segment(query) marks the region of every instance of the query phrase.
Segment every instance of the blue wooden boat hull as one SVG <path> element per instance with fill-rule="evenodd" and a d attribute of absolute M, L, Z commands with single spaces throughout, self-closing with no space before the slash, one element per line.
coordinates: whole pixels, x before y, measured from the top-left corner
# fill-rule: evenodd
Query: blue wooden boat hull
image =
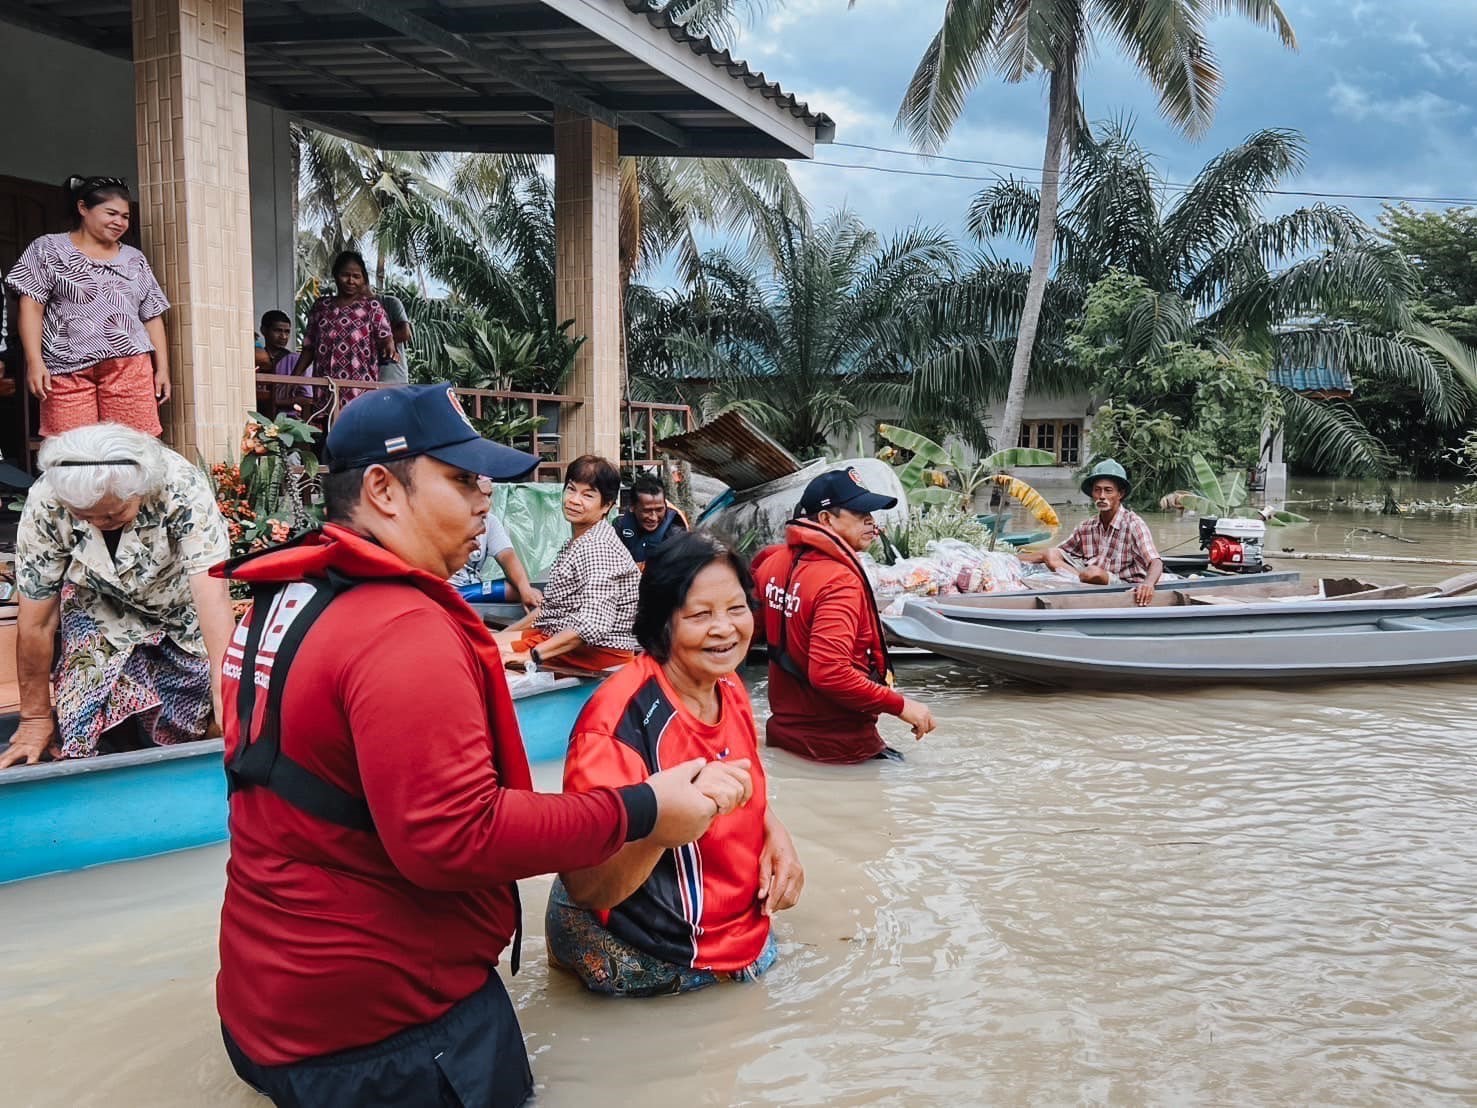
<path fill-rule="evenodd" d="M 154 855 L 224 841 L 227 836 L 227 810 L 221 739 L 82 760 L 0 771 L 0 883 Z M 565 678 L 552 687 L 514 698 L 529 762 L 556 761 L 564 756 L 573 724 L 599 682 Z"/>

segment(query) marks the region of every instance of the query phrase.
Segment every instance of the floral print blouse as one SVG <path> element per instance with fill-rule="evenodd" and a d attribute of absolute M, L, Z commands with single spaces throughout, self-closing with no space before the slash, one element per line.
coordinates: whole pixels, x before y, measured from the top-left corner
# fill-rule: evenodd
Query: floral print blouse
<path fill-rule="evenodd" d="M 52 375 L 80 372 L 108 359 L 148 353 L 154 349 L 143 324 L 163 314 L 170 306 L 142 252 L 124 244 L 112 260 L 92 259 L 77 248 L 67 233 L 43 235 L 32 242 L 5 278 L 15 292 L 43 304 L 42 357 Z"/>
<path fill-rule="evenodd" d="M 226 526 L 206 476 L 177 453 L 168 451 L 164 489 L 144 499 L 135 521 L 123 530 L 114 559 L 100 530 L 77 520 L 58 502 L 44 474 L 29 492 L 16 539 L 16 578 L 20 594 L 35 601 L 57 597 L 65 582 L 76 585 L 76 602 L 86 608 L 106 640 L 119 650 L 149 641 L 162 629 L 179 647 L 201 658 L 207 655 L 188 579 L 230 556 Z"/>

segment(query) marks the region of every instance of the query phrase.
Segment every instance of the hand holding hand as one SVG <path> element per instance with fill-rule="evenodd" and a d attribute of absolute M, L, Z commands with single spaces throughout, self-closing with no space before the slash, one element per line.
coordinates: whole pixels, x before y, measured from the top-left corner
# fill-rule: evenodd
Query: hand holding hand
<path fill-rule="evenodd" d="M 541 606 L 543 599 L 543 594 L 537 587 L 530 585 L 522 600 L 525 609 L 531 611 Z"/>
<path fill-rule="evenodd" d="M 899 715 L 903 722 L 911 726 L 916 740 L 920 740 L 927 734 L 935 729 L 936 723 L 929 708 L 919 702 L 909 699 L 905 699 L 903 708 Z"/>
<path fill-rule="evenodd" d="M 697 787 L 695 780 L 707 763 L 705 759 L 697 758 L 649 776 L 646 781 L 656 795 L 658 810 L 657 821 L 648 839 L 669 849 L 690 843 L 703 835 L 719 811 L 718 803 Z"/>
<path fill-rule="evenodd" d="M 764 846 L 761 853 L 758 898 L 762 903 L 762 914 L 768 916 L 791 907 L 798 901 L 804 886 L 804 871 L 789 833 L 777 819 L 771 816 L 766 822 L 766 834 Z"/>
<path fill-rule="evenodd" d="M 32 765 L 39 762 L 49 750 L 53 758 L 59 756 L 59 750 L 54 744 L 56 729 L 54 719 L 47 717 L 40 719 L 22 720 L 10 743 L 9 749 L 0 755 L 0 770 L 18 764 Z"/>
<path fill-rule="evenodd" d="M 724 815 L 747 803 L 752 795 L 752 779 L 749 772 L 750 762 L 747 758 L 731 761 L 714 761 L 705 765 L 694 780 L 694 784 L 718 806 L 717 815 Z"/>

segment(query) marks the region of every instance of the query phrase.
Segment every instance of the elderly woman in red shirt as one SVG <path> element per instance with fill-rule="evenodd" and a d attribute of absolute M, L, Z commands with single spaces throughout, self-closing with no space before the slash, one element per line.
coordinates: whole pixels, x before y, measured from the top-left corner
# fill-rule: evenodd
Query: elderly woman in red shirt
<path fill-rule="evenodd" d="M 642 576 L 635 629 L 645 653 L 606 681 L 594 695 L 576 725 L 564 769 L 566 792 L 638 782 L 656 770 L 700 758 L 708 760 L 695 782 L 713 799 L 719 815 L 699 840 L 675 850 L 634 842 L 597 867 L 561 874 L 551 892 L 545 926 L 551 962 L 576 974 L 591 991 L 624 996 L 645 996 L 690 991 L 724 980 L 752 980 L 773 965 L 778 953 L 770 928 L 772 915 L 797 903 L 805 877 L 791 838 L 768 802 L 755 722 L 746 690 L 737 673 L 754 633 L 747 570 L 733 554 L 706 535 L 682 535 L 657 550 Z"/>

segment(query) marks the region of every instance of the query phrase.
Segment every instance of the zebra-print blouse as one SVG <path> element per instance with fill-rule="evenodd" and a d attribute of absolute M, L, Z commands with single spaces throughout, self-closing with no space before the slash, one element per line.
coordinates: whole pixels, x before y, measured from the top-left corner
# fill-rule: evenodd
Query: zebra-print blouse
<path fill-rule="evenodd" d="M 52 375 L 82 371 L 104 360 L 151 352 L 154 348 L 143 325 L 170 307 L 144 255 L 129 245 L 120 245 L 119 255 L 108 261 L 95 260 L 82 253 L 65 233 L 43 235 L 32 242 L 4 280 L 15 292 L 44 304 L 42 356 Z"/>

